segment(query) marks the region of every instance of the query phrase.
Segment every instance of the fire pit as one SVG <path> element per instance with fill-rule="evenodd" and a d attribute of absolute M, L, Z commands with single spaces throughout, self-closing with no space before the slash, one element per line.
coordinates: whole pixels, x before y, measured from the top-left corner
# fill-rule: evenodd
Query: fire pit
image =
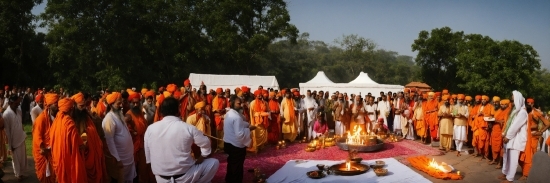
<path fill-rule="evenodd" d="M 369 166 L 362 164 L 348 161 L 348 162 L 337 164 L 330 167 L 330 170 L 336 174 L 339 175 L 349 176 L 362 174 L 368 171 L 369 170 Z"/>
<path fill-rule="evenodd" d="M 359 152 L 371 152 L 381 150 L 384 146 L 384 142 L 373 135 L 366 135 L 361 133 L 362 130 L 361 127 L 356 126 L 355 128 L 354 126 L 353 136 L 351 132 L 348 132 L 347 137 L 347 138 L 344 137 L 340 138 L 336 141 L 336 145 L 342 150 L 349 151 L 353 150 Z"/>

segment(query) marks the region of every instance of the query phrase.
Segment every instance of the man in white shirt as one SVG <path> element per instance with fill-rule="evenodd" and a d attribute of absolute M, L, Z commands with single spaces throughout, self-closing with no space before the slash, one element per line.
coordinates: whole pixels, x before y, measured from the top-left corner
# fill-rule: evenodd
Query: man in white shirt
<path fill-rule="evenodd" d="M 228 154 L 227 161 L 227 172 L 225 178 L 225 182 L 230 183 L 239 183 L 243 181 L 243 174 L 244 164 L 246 153 L 246 148 L 251 145 L 251 140 L 250 135 L 251 131 L 256 129 L 256 126 L 250 126 L 250 124 L 244 121 L 244 117 L 242 111 L 241 103 L 243 102 L 240 98 L 235 96 L 231 96 L 230 101 L 230 109 L 226 113 L 224 120 L 224 138 L 223 136 L 224 144 L 224 152 Z"/>
<path fill-rule="evenodd" d="M 172 97 L 168 97 L 163 102 L 161 108 L 161 112 L 163 119 L 149 126 L 146 131 L 144 137 L 144 146 L 146 158 L 146 162 L 151 164 L 152 171 L 155 176 L 158 183 L 176 182 L 179 183 L 210 182 L 213 178 L 219 166 L 219 161 L 209 157 L 211 153 L 211 143 L 207 136 L 206 136 L 194 126 L 184 122 L 178 117 L 179 111 L 179 101 Z M 200 147 L 201 155 L 195 160 L 191 154 L 191 144 L 195 144 Z"/>
<path fill-rule="evenodd" d="M 11 95 L 9 98 L 9 106 L 3 114 L 4 124 L 8 144 L 8 148 L 11 150 L 13 159 L 12 162 L 15 177 L 20 181 L 23 179 L 23 174 L 26 170 L 27 162 L 25 142 L 26 134 L 23 129 L 22 120 L 22 112 L 20 108 L 18 108 L 21 102 L 21 98 L 16 95 Z"/>
<path fill-rule="evenodd" d="M 107 107 L 107 113 L 102 121 L 102 125 L 105 135 L 106 143 L 111 156 L 106 156 L 107 162 L 107 171 L 111 177 L 120 182 L 132 182 L 136 175 L 134 160 L 134 154 L 133 152 L 134 148 L 132 138 L 127 125 L 124 121 L 124 116 L 122 113 L 122 98 L 121 94 L 117 92 L 113 92 L 106 97 Z M 116 164 L 114 165 L 110 165 L 114 157 Z M 116 174 L 121 171 L 123 175 Z"/>
<path fill-rule="evenodd" d="M 306 97 L 304 100 L 305 104 L 305 108 L 307 111 L 307 130 L 308 134 L 307 136 L 308 140 L 312 140 L 315 136 L 313 132 L 313 126 L 316 116 L 317 115 L 315 115 L 317 111 L 318 105 L 312 95 L 310 90 L 307 90 Z"/>
<path fill-rule="evenodd" d="M 382 97 L 382 101 L 379 101 L 377 105 L 377 110 L 379 113 L 379 119 L 380 117 L 384 119 L 384 125 L 388 126 L 388 122 L 387 118 L 389 114 L 390 108 L 390 106 L 387 100 L 387 97 L 383 96 L 380 97 Z"/>
<path fill-rule="evenodd" d="M 44 98 L 42 94 L 38 94 L 35 98 L 35 101 L 37 105 L 31 109 L 30 113 L 33 126 L 34 126 L 35 120 L 38 116 L 41 112 L 42 113 L 44 105 Z"/>
<path fill-rule="evenodd" d="M 505 131 L 503 133 L 504 151 L 502 172 L 503 174 L 498 178 L 504 180 L 503 182 L 513 182 L 517 169 L 520 152 L 524 151 L 526 146 L 527 138 L 527 124 L 528 114 L 525 108 L 525 100 L 521 93 L 515 90 L 514 89 L 513 94 L 512 101 L 514 101 L 514 108 L 509 117 L 507 122 Z"/>

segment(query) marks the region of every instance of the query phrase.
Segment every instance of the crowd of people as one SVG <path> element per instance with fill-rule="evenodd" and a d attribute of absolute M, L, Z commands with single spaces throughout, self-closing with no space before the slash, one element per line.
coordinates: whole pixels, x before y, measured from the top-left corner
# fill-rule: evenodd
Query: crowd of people
<path fill-rule="evenodd" d="M 80 92 L 71 95 L 61 89 L 56 91 L 43 88 L 35 91 L 6 87 L 0 91 L 1 119 L 0 142 L 6 142 L 8 146 L 0 146 L 0 160 L 5 161 L 8 150 L 12 154 L 14 173 L 19 180 L 23 180 L 27 162 L 23 121 L 32 121 L 32 148 L 37 178 L 43 182 L 209 182 L 218 170 L 219 162 L 210 156 L 218 150 L 228 154 L 225 182 L 242 182 L 244 161 L 247 153 L 260 153 L 267 146 L 284 140 L 290 143 L 303 138 L 309 140 L 331 133 L 343 137 L 354 131 L 362 130 L 363 134 L 380 135 L 394 134 L 408 140 L 418 140 L 429 145 L 433 142 L 439 142 L 439 149 L 445 152 L 454 151 L 460 156 L 464 153 L 463 146 L 472 146 L 475 151 L 472 155 L 502 169 L 503 175 L 498 177 L 504 181 L 513 181 L 518 164 L 522 167 L 523 179 L 527 178 L 535 151 L 548 151 L 549 122 L 547 116 L 531 98 L 525 99 L 520 92 L 514 91 L 509 98 L 495 96 L 491 98 L 485 95 L 467 96 L 463 94 L 454 94 L 446 90 L 440 92 L 422 91 L 412 88 L 406 88 L 399 93 L 381 92 L 377 97 L 370 93 L 364 96 L 330 91 L 300 91 L 296 89 L 277 89 L 258 87 L 253 93 L 249 87 L 207 89 L 203 83 L 196 89 L 186 79 L 181 87 L 171 84 L 156 90 L 143 88 L 139 91 L 135 88 L 114 92 L 107 90 L 92 94 Z"/>

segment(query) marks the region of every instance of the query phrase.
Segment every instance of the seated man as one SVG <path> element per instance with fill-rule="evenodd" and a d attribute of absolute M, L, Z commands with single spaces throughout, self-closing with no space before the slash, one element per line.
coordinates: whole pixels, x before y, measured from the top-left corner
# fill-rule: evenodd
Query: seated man
<path fill-rule="evenodd" d="M 156 182 L 176 182 L 180 183 L 195 182 L 210 182 L 213 178 L 219 166 L 219 161 L 209 157 L 211 153 L 211 144 L 209 139 L 200 131 L 195 127 L 182 121 L 178 116 L 179 110 L 179 102 L 174 98 L 168 96 L 161 105 L 160 112 L 163 118 L 159 121 L 150 125 L 145 132 L 144 146 L 146 158 L 146 162 L 151 164 L 152 171 L 156 178 Z M 191 144 L 196 144 L 201 150 L 201 156 L 195 160 L 191 155 Z"/>
<path fill-rule="evenodd" d="M 374 126 L 373 131 L 376 135 L 387 135 L 388 133 L 388 128 L 385 124 L 384 126 L 384 120 L 383 118 L 379 118 L 377 121 L 376 125 Z"/>

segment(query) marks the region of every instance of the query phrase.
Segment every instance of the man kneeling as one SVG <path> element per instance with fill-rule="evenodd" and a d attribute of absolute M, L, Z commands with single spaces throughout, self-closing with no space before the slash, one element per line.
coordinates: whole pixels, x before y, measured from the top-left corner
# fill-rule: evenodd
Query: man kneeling
<path fill-rule="evenodd" d="M 211 153 L 211 144 L 209 139 L 200 131 L 195 127 L 182 121 L 178 116 L 179 110 L 179 102 L 171 97 L 167 97 L 160 106 L 160 111 L 163 117 L 161 121 L 156 122 L 149 126 L 145 133 L 144 147 L 146 156 L 146 162 L 151 164 L 152 171 L 155 176 L 158 183 L 171 182 L 191 183 L 200 182 L 210 182 L 213 178 L 219 166 L 219 161 L 209 157 Z M 195 160 L 191 155 L 191 144 L 195 143 L 200 148 L 202 156 Z"/>

